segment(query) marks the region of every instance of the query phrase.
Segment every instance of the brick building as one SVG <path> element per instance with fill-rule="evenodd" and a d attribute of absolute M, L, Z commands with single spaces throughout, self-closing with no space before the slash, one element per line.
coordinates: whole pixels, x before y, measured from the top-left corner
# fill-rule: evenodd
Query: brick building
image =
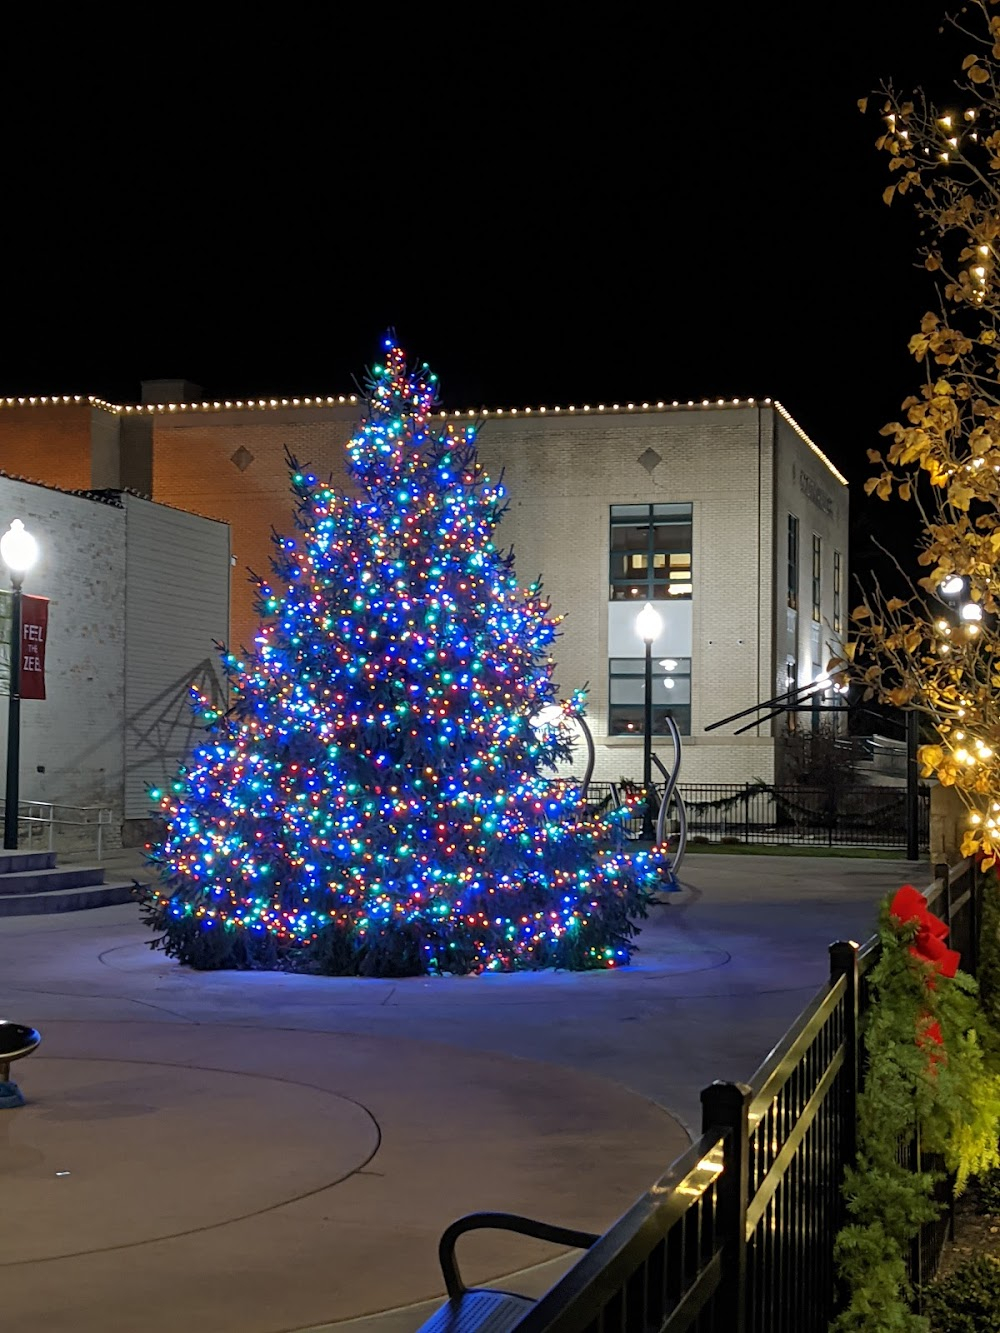
<path fill-rule="evenodd" d="M 564 692 L 589 681 L 589 717 L 597 745 L 596 778 L 638 777 L 641 767 L 643 645 L 635 630 L 635 614 L 648 599 L 661 611 L 664 628 L 654 647 L 656 729 L 669 706 L 686 736 L 683 776 L 687 782 L 771 780 L 786 720 L 734 737 L 739 722 L 706 734 L 706 724 L 814 678 L 823 669 L 846 617 L 848 496 L 845 480 L 779 403 L 771 400 L 652 403 L 484 411 L 479 452 L 490 475 L 504 471 L 511 504 L 497 540 L 514 547 L 522 583 L 541 575 L 555 610 L 567 615 L 557 647 L 557 678 Z M 129 487 L 171 506 L 221 519 L 231 528 L 234 558 L 229 642 L 249 643 L 255 622 L 246 568 L 267 572 L 272 528 L 284 533 L 292 523 L 284 449 L 336 485 L 346 486 L 344 446 L 362 409 L 354 397 L 236 402 L 203 402 L 200 391 L 182 381 L 149 381 L 140 404 L 116 405 L 93 399 L 8 400 L 0 405 L 0 467 L 64 486 Z"/>

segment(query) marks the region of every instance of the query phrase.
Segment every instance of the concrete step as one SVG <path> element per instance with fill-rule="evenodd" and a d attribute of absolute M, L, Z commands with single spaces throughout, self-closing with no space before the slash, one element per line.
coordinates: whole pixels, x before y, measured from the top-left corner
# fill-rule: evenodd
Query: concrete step
<path fill-rule="evenodd" d="M 16 872 L 54 868 L 56 864 L 56 851 L 12 851 L 10 852 L 0 852 L 0 876 Z"/>
<path fill-rule="evenodd" d="M 74 866 L 53 868 L 24 870 L 0 875 L 0 900 L 10 895 L 51 892 L 68 889 L 103 885 L 105 872 L 103 867 Z"/>
<path fill-rule="evenodd" d="M 0 918 L 70 912 L 124 904 L 134 901 L 133 881 L 117 883 L 78 886 L 37 893 L 3 894 L 0 898 Z"/>

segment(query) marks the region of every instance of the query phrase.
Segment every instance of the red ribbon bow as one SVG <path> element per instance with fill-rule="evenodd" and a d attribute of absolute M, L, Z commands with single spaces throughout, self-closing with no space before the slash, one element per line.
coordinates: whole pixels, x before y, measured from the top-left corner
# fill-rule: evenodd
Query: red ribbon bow
<path fill-rule="evenodd" d="M 960 962 L 960 953 L 947 947 L 943 941 L 949 932 L 946 924 L 928 911 L 925 896 L 910 885 L 904 885 L 894 897 L 890 909 L 891 915 L 901 923 L 917 921 L 917 932 L 910 950 L 911 954 L 933 965 L 936 972 L 945 977 L 954 977 Z"/>
<path fill-rule="evenodd" d="M 890 915 L 900 923 L 917 921 L 917 931 L 909 952 L 914 956 L 933 965 L 935 971 L 944 977 L 954 977 L 960 961 L 960 952 L 947 948 L 943 940 L 948 934 L 948 925 L 928 911 L 925 896 L 910 885 L 904 885 L 894 897 L 890 907 Z M 922 1047 L 929 1043 L 944 1046 L 939 1023 L 935 1021 L 928 1024 L 918 1033 L 917 1044 Z M 930 1066 L 932 1071 L 941 1057 L 931 1053 Z M 927 989 L 934 989 L 934 978 L 927 976 Z"/>

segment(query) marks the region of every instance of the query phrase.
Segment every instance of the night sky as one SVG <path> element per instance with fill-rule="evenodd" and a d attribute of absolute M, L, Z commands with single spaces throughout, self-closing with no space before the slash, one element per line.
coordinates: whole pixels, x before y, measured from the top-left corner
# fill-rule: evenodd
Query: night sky
<path fill-rule="evenodd" d="M 920 80 L 946 88 L 956 65 L 954 43 L 941 36 L 942 2 L 657 6 L 600 8 L 467 9 L 429 18 L 418 6 L 401 22 L 388 7 L 306 25 L 299 10 L 216 29 L 183 16 L 112 55 L 92 32 L 40 35 L 8 88 L 6 251 L 0 393 L 86 393 L 135 402 L 141 378 L 188 377 L 214 397 L 349 393 L 388 324 L 439 373 L 446 405 L 459 408 L 752 395 L 778 397 L 851 479 L 867 476 L 866 450 L 919 378 L 904 345 L 934 293 L 914 263 L 915 228 L 906 207 L 884 207 L 885 162 L 872 146 L 881 124 L 855 104 L 886 75 L 908 90 Z"/>

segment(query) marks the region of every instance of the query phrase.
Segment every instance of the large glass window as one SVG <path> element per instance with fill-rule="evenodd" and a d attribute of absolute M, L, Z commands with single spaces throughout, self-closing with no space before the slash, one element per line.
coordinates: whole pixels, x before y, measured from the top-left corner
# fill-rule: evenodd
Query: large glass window
<path fill-rule="evenodd" d="M 681 734 L 689 736 L 691 724 L 691 659 L 654 658 L 652 666 L 652 729 L 654 736 L 667 734 L 666 717 L 672 715 Z M 609 735 L 644 735 L 645 657 L 611 659 L 609 665 Z"/>
<path fill-rule="evenodd" d="M 792 609 L 798 609 L 799 558 L 799 521 L 795 515 L 789 514 L 788 519 L 787 548 L 787 606 Z"/>
<path fill-rule="evenodd" d="M 610 600 L 651 600 L 690 599 L 693 591 L 692 556 L 692 504 L 652 504 L 611 506 L 610 559 Z"/>
<path fill-rule="evenodd" d="M 833 632 L 840 635 L 843 631 L 842 592 L 842 560 L 840 551 L 833 552 Z"/>
<path fill-rule="evenodd" d="M 813 534 L 812 541 L 812 619 L 816 622 L 821 621 L 822 573 L 822 540 L 819 535 Z"/>

